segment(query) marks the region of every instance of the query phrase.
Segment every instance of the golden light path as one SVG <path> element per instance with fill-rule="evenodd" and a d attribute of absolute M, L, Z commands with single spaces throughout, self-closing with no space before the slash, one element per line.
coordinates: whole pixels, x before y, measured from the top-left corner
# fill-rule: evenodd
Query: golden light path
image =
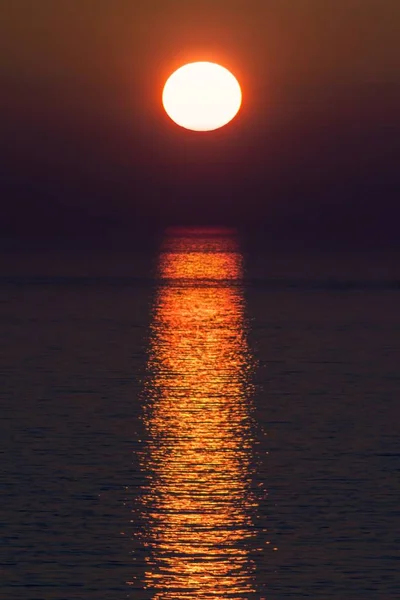
<path fill-rule="evenodd" d="M 147 589 L 155 600 L 170 600 L 223 598 L 227 600 L 252 597 L 255 593 L 252 574 L 253 569 L 248 550 L 249 540 L 254 534 L 251 518 L 255 503 L 250 492 L 252 439 L 249 406 L 249 373 L 252 367 L 246 340 L 242 293 L 239 285 L 242 274 L 242 260 L 232 236 L 202 234 L 171 237 L 168 246 L 161 257 L 160 276 L 163 282 L 159 290 L 153 318 L 151 352 L 149 367 L 151 374 L 147 389 L 148 401 L 145 414 L 148 442 L 143 467 L 151 474 L 146 494 L 143 500 L 143 517 L 146 521 L 145 542 L 151 552 L 145 577 Z"/>

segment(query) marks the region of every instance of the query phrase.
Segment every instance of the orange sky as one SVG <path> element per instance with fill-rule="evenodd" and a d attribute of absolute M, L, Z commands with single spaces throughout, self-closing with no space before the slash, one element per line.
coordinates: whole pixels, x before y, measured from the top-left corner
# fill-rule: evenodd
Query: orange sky
<path fill-rule="evenodd" d="M 400 3 L 396 0 L 217 0 L 149 0 L 145 2 L 126 0 L 6 0 L 0 4 L 0 29 L 2 44 L 0 67 L 6 79 L 20 78 L 45 84 L 105 88 L 115 85 L 124 85 L 130 77 L 140 89 L 142 97 L 179 62 L 202 57 L 214 57 L 236 69 L 253 89 L 283 82 L 298 85 L 330 84 L 350 82 L 400 81 L 400 39 L 398 33 L 400 18 Z"/>
<path fill-rule="evenodd" d="M 106 199 L 103 213 L 123 219 L 132 205 L 125 199 L 146 194 L 146 203 L 136 202 L 154 215 L 161 209 L 149 204 L 148 186 L 154 186 L 154 199 L 166 188 L 173 199 L 199 180 L 223 189 L 226 205 L 232 206 L 229 189 L 235 190 L 239 207 L 242 195 L 252 194 L 257 204 L 275 209 L 284 201 L 265 202 L 266 193 L 291 198 L 301 189 L 305 199 L 301 206 L 312 196 L 323 205 L 329 190 L 334 190 L 339 178 L 341 192 L 330 192 L 336 199 L 344 197 L 343 190 L 356 190 L 361 195 L 372 187 L 379 196 L 381 184 L 394 190 L 397 181 L 400 80 L 400 0 L 4 0 L 0 2 L 0 118 L 2 129 L 0 156 L 4 153 L 3 169 L 10 182 L 12 198 L 29 197 L 20 193 L 21 179 L 29 192 L 33 187 L 41 199 L 53 179 L 48 205 L 63 191 L 68 203 L 75 202 L 81 210 L 83 194 L 89 213 L 100 213 L 98 193 L 104 190 L 114 198 L 112 212 Z M 194 60 L 213 60 L 227 66 L 239 78 L 243 91 L 243 106 L 235 125 L 224 129 L 213 137 L 213 143 L 183 134 L 167 118 L 161 106 L 162 88 L 168 75 L 181 64 Z"/>

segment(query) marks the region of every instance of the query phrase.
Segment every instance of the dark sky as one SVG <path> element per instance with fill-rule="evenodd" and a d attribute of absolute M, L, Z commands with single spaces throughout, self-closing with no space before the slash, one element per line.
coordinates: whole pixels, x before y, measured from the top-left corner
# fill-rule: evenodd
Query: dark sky
<path fill-rule="evenodd" d="M 146 0 L 0 0 L 1 168 L 1 231 L 4 236 L 97 236 L 112 232 L 127 236 L 133 230 L 172 223 L 244 224 L 276 237 L 323 238 L 330 236 L 338 245 L 346 240 L 375 245 L 396 242 L 399 215 L 400 101 L 400 3 L 396 0 Z M 245 100 L 239 117 L 224 130 L 205 134 L 191 133 L 177 127 L 165 116 L 160 103 L 163 82 L 176 67 L 194 60 L 214 60 L 231 69 L 240 80 Z"/>

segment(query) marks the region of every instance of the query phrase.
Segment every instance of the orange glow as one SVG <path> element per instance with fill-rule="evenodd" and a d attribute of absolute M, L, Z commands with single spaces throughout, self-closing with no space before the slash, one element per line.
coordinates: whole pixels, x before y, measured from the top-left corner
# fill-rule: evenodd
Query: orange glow
<path fill-rule="evenodd" d="M 172 74 L 165 85 L 162 99 L 165 110 L 173 121 L 184 128 L 199 131 L 211 131 L 224 126 L 232 120 L 239 111 L 242 101 L 242 94 L 240 86 L 235 77 L 225 68 L 214 63 L 206 62 L 197 62 L 185 65 Z"/>
<path fill-rule="evenodd" d="M 227 600 L 254 593 L 246 540 L 252 536 L 251 515 L 254 503 L 250 491 L 250 464 L 252 440 L 248 402 L 248 374 L 251 364 L 246 343 L 242 293 L 239 286 L 241 274 L 241 256 L 232 248 L 232 239 L 196 237 L 176 240 L 162 256 L 160 274 L 165 283 L 160 288 L 155 308 L 150 369 L 153 375 L 147 388 L 149 399 L 145 420 L 150 439 L 144 467 L 152 473 L 144 503 L 148 524 L 145 535 L 151 554 L 145 583 L 154 593 L 154 600 L 222 597 Z"/>

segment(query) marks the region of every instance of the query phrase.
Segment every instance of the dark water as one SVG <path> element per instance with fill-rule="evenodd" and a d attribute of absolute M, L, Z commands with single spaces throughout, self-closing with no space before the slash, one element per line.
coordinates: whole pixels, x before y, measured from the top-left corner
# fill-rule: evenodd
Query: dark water
<path fill-rule="evenodd" d="M 346 260 L 277 258 L 264 253 L 244 255 L 233 233 L 195 232 L 166 237 L 152 271 L 150 257 L 135 255 L 82 264 L 80 260 L 24 257 L 0 278 L 2 440 L 1 598 L 19 600 L 131 598 L 140 600 L 237 598 L 391 599 L 400 598 L 399 551 L 400 445 L 399 441 L 400 343 L 399 279 L 388 264 Z"/>

